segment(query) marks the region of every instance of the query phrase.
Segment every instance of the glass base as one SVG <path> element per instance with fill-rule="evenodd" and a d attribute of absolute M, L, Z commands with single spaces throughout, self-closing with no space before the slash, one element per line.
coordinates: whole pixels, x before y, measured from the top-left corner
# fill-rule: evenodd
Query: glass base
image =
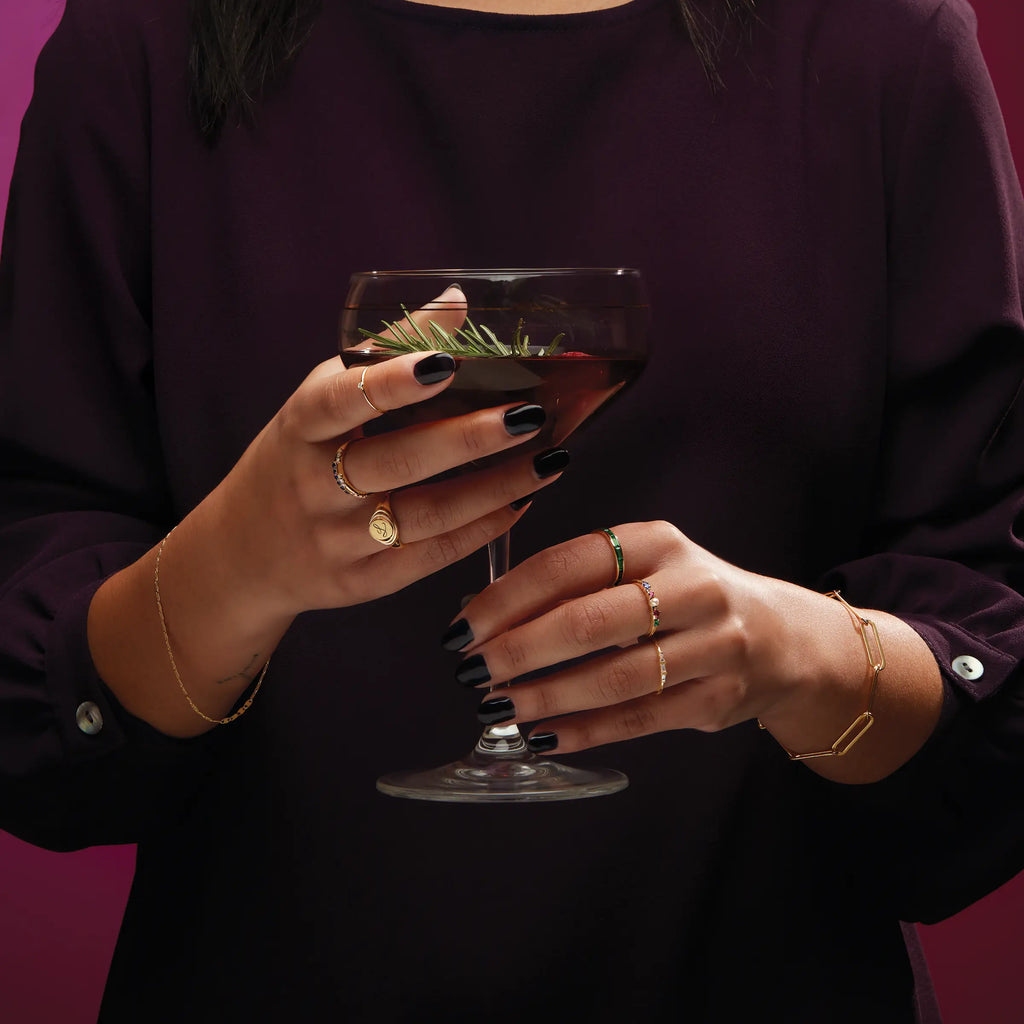
<path fill-rule="evenodd" d="M 377 790 L 390 796 L 431 801 L 485 803 L 532 802 L 581 799 L 611 794 L 626 788 L 628 780 L 624 773 L 609 769 L 581 769 L 563 765 L 528 752 L 506 755 L 482 754 L 475 748 L 467 757 L 439 768 L 391 773 L 377 780 Z"/>

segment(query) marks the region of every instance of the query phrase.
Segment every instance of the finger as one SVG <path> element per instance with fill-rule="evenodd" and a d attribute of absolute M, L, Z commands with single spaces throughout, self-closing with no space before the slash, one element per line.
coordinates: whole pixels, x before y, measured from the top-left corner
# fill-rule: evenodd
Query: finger
<path fill-rule="evenodd" d="M 739 671 L 726 638 L 691 632 L 664 637 L 661 643 L 641 642 L 629 651 L 617 652 L 535 681 L 514 685 L 491 693 L 480 705 L 479 716 L 484 724 L 537 722 L 532 734 L 557 733 L 559 750 L 575 750 L 668 729 L 691 728 L 715 732 L 758 714 L 745 675 Z"/>
<path fill-rule="evenodd" d="M 552 452 L 544 452 L 537 456 L 521 456 L 501 466 L 469 473 L 459 477 L 395 492 L 389 496 L 390 512 L 403 547 L 454 532 L 507 507 L 513 512 L 521 512 L 529 505 L 532 494 L 558 479 L 561 472 L 542 474 L 537 471 L 538 459 L 543 463 Z M 368 523 L 377 503 L 368 503 L 361 508 L 349 510 L 343 515 L 331 517 L 320 527 L 319 544 L 323 549 L 344 551 L 351 559 L 381 553 L 381 544 L 369 530 Z M 367 528 L 363 533 L 352 534 L 352 517 L 362 515 L 364 508 Z M 565 451 L 554 448 L 553 453 Z M 378 503 L 381 495 L 374 495 Z"/>
<path fill-rule="evenodd" d="M 648 631 L 650 621 L 649 602 L 638 586 L 627 586 L 602 591 L 564 602 L 539 617 L 467 649 L 468 659 L 473 666 L 486 665 L 488 681 L 496 684 L 511 680 L 516 677 L 618 645 L 631 644 Z M 610 664 L 627 666 L 632 655 L 627 654 L 625 658 L 613 660 Z M 468 620 L 475 636 L 477 621 L 476 617 Z M 634 691 L 627 696 L 636 696 L 639 691 Z M 592 705 L 579 704 L 576 709 Z"/>
<path fill-rule="evenodd" d="M 562 475 L 560 471 L 541 476 L 536 466 L 537 458 L 528 456 L 518 456 L 500 466 L 465 474 L 455 479 L 416 487 L 391 494 L 392 513 L 399 525 L 402 543 L 414 543 L 457 530 L 553 483 Z"/>
<path fill-rule="evenodd" d="M 407 544 L 403 540 L 401 548 L 383 548 L 378 545 L 377 552 L 369 555 L 354 564 L 347 560 L 338 569 L 338 588 L 353 592 L 351 603 L 358 603 L 392 593 L 461 560 L 507 532 L 524 513 L 525 509 L 513 510 L 506 506 L 459 529 L 415 543 Z"/>
<path fill-rule="evenodd" d="M 515 447 L 535 437 L 543 425 L 546 415 L 542 407 L 534 404 L 518 404 L 483 410 L 427 424 L 415 425 L 380 436 L 360 438 L 350 443 L 344 454 L 344 472 L 353 485 L 366 492 L 392 491 L 429 479 L 442 473 Z"/>
<path fill-rule="evenodd" d="M 442 334 L 450 334 L 463 326 L 468 312 L 468 304 L 464 293 L 458 284 L 452 284 L 436 298 L 393 324 L 383 322 L 378 338 L 406 342 L 424 346 L 427 351 L 435 347 L 437 341 L 430 323 L 436 324 Z M 388 347 L 371 338 L 367 347 L 372 350 Z"/>
<path fill-rule="evenodd" d="M 617 567 L 614 552 L 605 533 L 598 531 L 549 548 L 525 560 L 503 577 L 500 591 L 490 588 L 483 591 L 464 611 L 463 618 L 471 622 L 476 645 L 525 620 L 536 617 L 566 601 L 610 588 L 615 578 Z M 630 524 L 613 528 L 623 552 L 625 580 L 643 576 L 656 566 L 660 533 L 657 524 Z"/>
<path fill-rule="evenodd" d="M 282 411 L 283 425 L 301 440 L 311 443 L 321 442 L 347 434 L 385 411 L 421 402 L 433 397 L 450 385 L 455 371 L 455 361 L 449 353 L 433 352 L 395 356 L 372 366 L 345 368 L 338 357 L 319 365 L 289 399 Z M 365 391 L 358 388 L 362 379 Z"/>
<path fill-rule="evenodd" d="M 737 677 L 692 680 L 678 684 L 660 694 L 648 694 L 616 705 L 570 715 L 557 719 L 538 722 L 528 735 L 528 747 L 535 752 L 569 753 L 666 731 L 687 728 L 708 732 L 719 731 L 755 716 L 740 697 L 746 690 Z"/>

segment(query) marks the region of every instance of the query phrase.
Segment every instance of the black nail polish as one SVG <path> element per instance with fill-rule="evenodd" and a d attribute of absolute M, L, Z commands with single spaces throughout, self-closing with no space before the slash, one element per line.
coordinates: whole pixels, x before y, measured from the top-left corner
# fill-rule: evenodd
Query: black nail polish
<path fill-rule="evenodd" d="M 425 386 L 435 384 L 447 379 L 455 373 L 456 363 L 453 357 L 447 353 L 435 353 L 420 360 L 414 365 L 413 372 L 418 383 Z"/>
<path fill-rule="evenodd" d="M 513 511 L 519 511 L 527 505 L 534 499 L 536 492 L 535 492 L 515 500 L 509 504 L 509 508 Z"/>
<path fill-rule="evenodd" d="M 441 639 L 441 646 L 445 649 L 451 651 L 459 651 L 473 641 L 474 635 L 467 619 L 461 618 L 450 626 Z"/>
<path fill-rule="evenodd" d="M 536 733 L 527 740 L 527 746 L 530 751 L 534 753 L 545 753 L 554 750 L 558 744 L 558 738 L 556 733 L 550 732 L 544 732 L 540 733 Z"/>
<path fill-rule="evenodd" d="M 477 714 L 478 720 L 485 725 L 492 725 L 508 721 L 515 717 L 515 708 L 512 700 L 507 697 L 498 697 L 484 700 L 479 706 Z"/>
<path fill-rule="evenodd" d="M 485 660 L 482 655 L 476 654 L 466 657 L 455 672 L 455 679 L 463 686 L 470 687 L 490 682 L 491 676 L 487 668 Z"/>
<path fill-rule="evenodd" d="M 539 479 L 544 479 L 561 471 L 569 464 L 570 458 L 568 451 L 563 448 L 553 448 L 539 454 L 534 458 L 534 469 Z"/>
<path fill-rule="evenodd" d="M 525 404 L 506 410 L 503 416 L 504 425 L 508 435 L 517 436 L 537 430 L 543 425 L 546 419 L 546 413 L 542 407 L 535 404 Z"/>

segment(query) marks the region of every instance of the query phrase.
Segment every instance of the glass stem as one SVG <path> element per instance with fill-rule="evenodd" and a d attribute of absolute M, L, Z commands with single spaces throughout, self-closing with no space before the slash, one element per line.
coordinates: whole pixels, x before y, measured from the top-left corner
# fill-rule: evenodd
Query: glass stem
<path fill-rule="evenodd" d="M 485 727 L 475 749 L 477 754 L 488 756 L 519 755 L 527 750 L 525 741 L 517 725 L 499 724 Z M 488 543 L 489 582 L 492 583 L 508 572 L 510 565 L 510 534 L 506 531 L 502 536 Z"/>

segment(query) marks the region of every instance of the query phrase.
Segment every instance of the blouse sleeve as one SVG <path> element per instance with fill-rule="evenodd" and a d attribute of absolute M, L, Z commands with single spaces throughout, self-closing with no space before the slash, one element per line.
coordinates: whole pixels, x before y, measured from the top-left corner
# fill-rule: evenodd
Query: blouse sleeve
<path fill-rule="evenodd" d="M 976 40 L 974 14 L 963 0 L 946 0 L 930 19 L 911 86 L 892 98 L 886 128 L 889 225 L 888 392 L 873 523 L 863 557 L 837 568 L 822 585 L 840 588 L 853 604 L 892 611 L 913 626 L 929 645 L 942 672 L 946 695 L 941 725 L 927 746 L 897 774 L 875 785 L 844 788 L 845 835 L 859 828 L 873 839 L 864 853 L 903 920 L 934 921 L 957 911 L 1009 879 L 1024 863 L 1024 556 L 1024 316 L 1024 206 L 997 101 Z"/>
<path fill-rule="evenodd" d="M 69 0 L 62 22 L 38 59 L 33 99 L 23 123 L 0 257 L 0 826 L 32 842 L 57 849 L 137 840 L 150 830 L 167 827 L 212 756 L 215 740 L 179 741 L 165 737 L 125 712 L 95 673 L 86 638 L 86 618 L 92 595 L 102 580 L 143 555 L 163 532 L 171 516 L 154 409 L 150 339 L 148 140 L 145 66 L 139 42 L 115 31 L 104 0 Z"/>

